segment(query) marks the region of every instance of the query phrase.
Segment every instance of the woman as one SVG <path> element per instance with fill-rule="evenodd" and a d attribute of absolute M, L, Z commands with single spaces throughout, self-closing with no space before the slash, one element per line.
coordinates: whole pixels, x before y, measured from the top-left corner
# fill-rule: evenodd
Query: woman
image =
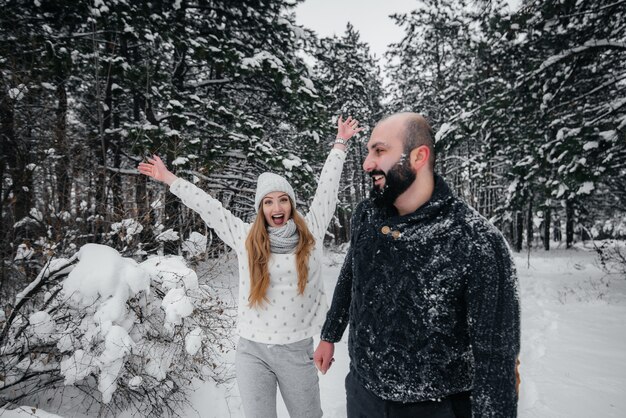
<path fill-rule="evenodd" d="M 190 183 L 170 173 L 158 156 L 139 164 L 139 172 L 170 185 L 170 191 L 180 198 L 184 204 L 197 212 L 225 243 L 236 251 L 239 263 L 238 331 L 239 337 L 235 362 L 237 381 L 246 417 L 276 417 L 276 390 L 277 384 L 291 417 L 322 417 L 317 371 L 313 363 L 313 335 L 319 334 L 327 309 L 321 274 L 321 261 L 324 235 L 335 209 L 340 176 L 345 158 L 346 144 L 355 133 L 359 132 L 358 121 L 349 116 L 345 122 L 339 116 L 337 138 L 322 170 L 317 190 L 308 214 L 304 217 L 295 210 L 295 193 L 286 179 L 271 172 L 259 175 L 255 197 L 256 219 L 252 224 L 245 223 L 222 206 L 220 202 Z"/>

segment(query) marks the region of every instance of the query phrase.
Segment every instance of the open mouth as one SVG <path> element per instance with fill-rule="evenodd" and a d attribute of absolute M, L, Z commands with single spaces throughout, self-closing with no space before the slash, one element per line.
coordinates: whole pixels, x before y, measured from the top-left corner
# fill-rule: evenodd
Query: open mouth
<path fill-rule="evenodd" d="M 381 187 L 383 186 L 385 178 L 384 174 L 375 174 L 371 176 L 373 181 L 374 185 L 380 188 Z"/>
<path fill-rule="evenodd" d="M 278 214 L 276 215 L 272 215 L 271 217 L 274 223 L 279 226 L 284 224 L 285 220 L 285 215 L 283 214 Z"/>

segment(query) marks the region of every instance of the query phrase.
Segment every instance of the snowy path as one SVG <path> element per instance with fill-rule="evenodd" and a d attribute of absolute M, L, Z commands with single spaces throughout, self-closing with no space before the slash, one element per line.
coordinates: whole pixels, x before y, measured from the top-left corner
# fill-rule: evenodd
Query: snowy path
<path fill-rule="evenodd" d="M 520 290 L 522 301 L 522 381 L 519 411 L 519 418 L 557 418 L 622 417 L 626 408 L 626 313 L 626 281 L 615 277 L 609 279 L 596 267 L 593 252 L 578 249 L 573 251 L 555 250 L 548 253 L 537 251 L 531 255 L 529 267 L 526 254 L 515 257 L 520 277 Z M 348 358 L 346 341 L 336 344 L 335 363 L 328 373 L 320 378 L 322 405 L 326 417 L 345 417 L 345 401 L 344 378 L 348 370 Z M 225 389 L 206 384 L 197 390 L 193 397 L 194 411 L 188 410 L 188 416 L 217 417 L 243 417 L 235 384 Z M 327 293 L 331 296 L 344 254 L 328 253 L 325 268 L 325 282 Z M 279 417 L 289 417 L 285 408 L 279 399 Z"/>
<path fill-rule="evenodd" d="M 520 289 L 522 304 L 522 337 L 521 368 L 522 382 L 518 417 L 523 418 L 556 418 L 623 417 L 626 405 L 626 280 L 615 276 L 609 277 L 597 268 L 592 250 L 579 249 L 566 251 L 557 249 L 549 252 L 539 251 L 532 253 L 529 264 L 526 254 L 515 257 L 520 279 Z M 180 412 L 182 416 L 209 418 L 243 417 L 238 392 L 233 378 L 228 385 L 217 386 L 212 383 L 199 384 L 191 396 L 192 407 Z M 333 418 L 346 417 L 344 380 L 349 364 L 346 341 L 336 344 L 335 363 L 325 376 L 320 376 L 321 397 L 325 416 Z M 211 263 L 219 273 L 212 283 L 224 298 L 234 300 L 237 294 L 236 261 L 231 259 Z M 327 294 L 331 295 L 344 255 L 330 252 L 326 256 L 324 277 Z M 0 416 L 9 418 L 33 415 L 29 407 L 20 412 L 0 410 Z M 288 417 L 284 404 L 278 400 L 279 418 Z M 224 356 L 232 365 L 234 350 Z M 52 416 L 40 411 L 36 416 Z M 123 417 L 133 416 L 127 413 Z"/>
<path fill-rule="evenodd" d="M 593 252 L 555 250 L 547 254 L 541 250 L 532 254 L 529 267 L 526 254 L 515 257 L 519 275 L 522 306 L 522 382 L 519 408 L 519 418 L 557 418 L 622 417 L 626 408 L 626 288 L 626 281 L 614 278 L 610 281 L 595 265 Z M 331 417 L 345 417 L 345 392 L 342 381 L 348 370 L 347 344 L 342 341 L 336 348 L 336 363 L 326 376 L 321 376 L 321 392 L 325 415 Z M 331 254 L 326 283 L 330 295 L 334 279 L 339 272 L 341 256 Z"/>
<path fill-rule="evenodd" d="M 609 279 L 595 265 L 593 253 L 578 249 L 574 251 L 557 250 L 548 256 L 543 252 L 538 252 L 531 258 L 530 267 L 524 258 L 516 258 L 520 276 L 522 304 L 522 383 L 519 409 L 520 417 L 623 417 L 626 406 L 626 282 L 616 277 Z"/>
<path fill-rule="evenodd" d="M 548 253 L 538 251 L 532 254 L 529 265 L 525 254 L 515 257 L 520 277 L 520 290 L 522 301 L 522 381 L 519 411 L 519 418 L 557 418 L 622 417 L 626 408 L 626 313 L 626 281 L 615 277 L 609 279 L 595 266 L 594 253 L 581 249 L 571 251 L 555 250 Z M 196 391 L 193 398 L 195 412 L 189 409 L 188 416 L 217 417 L 243 417 L 235 384 L 226 388 L 205 384 Z M 344 378 L 348 370 L 348 358 L 346 341 L 336 344 L 335 363 L 328 373 L 320 378 L 322 405 L 326 417 L 345 417 L 345 401 Z M 329 253 L 325 267 L 325 282 L 327 293 L 331 296 L 344 254 Z M 279 417 L 289 417 L 285 408 L 279 399 Z"/>

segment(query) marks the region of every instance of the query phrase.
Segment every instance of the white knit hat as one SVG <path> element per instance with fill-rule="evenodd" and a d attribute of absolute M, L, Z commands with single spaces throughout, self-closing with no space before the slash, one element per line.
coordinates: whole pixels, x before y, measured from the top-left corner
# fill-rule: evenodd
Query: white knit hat
<path fill-rule="evenodd" d="M 269 193 L 277 191 L 287 193 L 295 206 L 296 200 L 294 190 L 287 180 L 283 176 L 268 172 L 264 172 L 258 177 L 255 198 L 255 207 L 258 213 L 259 211 L 261 202 L 264 197 Z"/>

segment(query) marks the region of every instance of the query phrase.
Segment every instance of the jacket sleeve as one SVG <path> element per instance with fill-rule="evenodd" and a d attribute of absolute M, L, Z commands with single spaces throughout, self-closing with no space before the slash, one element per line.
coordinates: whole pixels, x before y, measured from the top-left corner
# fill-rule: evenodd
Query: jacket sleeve
<path fill-rule="evenodd" d="M 228 210 L 217 200 L 193 184 L 183 179 L 178 178 L 170 185 L 170 191 L 175 195 L 180 198 L 185 205 L 199 214 L 209 227 L 213 229 L 223 242 L 232 248 L 236 247 L 237 243 L 242 242 L 246 237 L 246 232 L 245 223 L 239 218 L 235 216 Z"/>
<path fill-rule="evenodd" d="M 352 246 L 350 246 L 345 259 L 335 288 L 331 305 L 321 332 L 321 340 L 334 343 L 340 341 L 347 326 L 349 321 L 349 311 L 351 302 L 352 282 L 352 276 L 353 272 L 352 267 L 353 260 L 352 255 Z"/>
<path fill-rule="evenodd" d="M 516 270 L 507 244 L 503 236 L 497 231 L 488 230 L 475 235 L 471 261 L 473 265 L 466 290 L 466 297 L 468 308 L 468 325 L 475 366 L 472 394 L 472 416 L 484 418 L 508 417 L 513 418 L 517 416 L 517 401 L 515 368 L 520 346 L 520 312 Z"/>
<path fill-rule="evenodd" d="M 309 211 L 306 216 L 306 220 L 314 237 L 319 240 L 324 238 L 324 235 L 335 211 L 338 198 L 338 190 L 346 154 L 344 151 L 337 149 L 332 149 L 327 158 L 324 165 L 320 176 L 315 195 L 311 204 Z"/>

